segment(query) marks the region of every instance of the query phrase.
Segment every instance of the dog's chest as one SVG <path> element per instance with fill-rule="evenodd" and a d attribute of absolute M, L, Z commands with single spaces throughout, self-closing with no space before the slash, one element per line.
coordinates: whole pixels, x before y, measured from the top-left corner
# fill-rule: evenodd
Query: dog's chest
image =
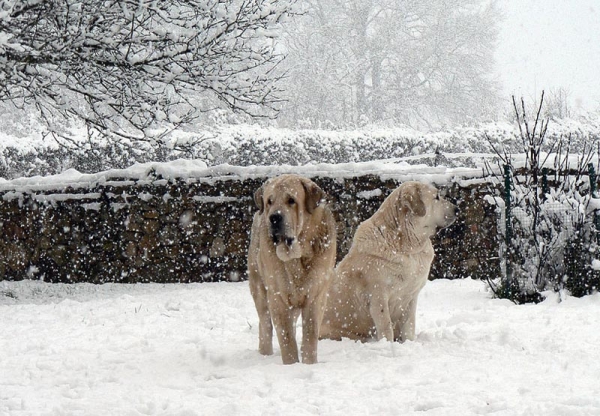
<path fill-rule="evenodd" d="M 300 259 L 294 260 L 285 263 L 285 274 L 286 298 L 290 306 L 300 307 L 304 304 L 310 288 L 316 282 L 311 282 L 311 275 L 310 271 L 312 263 Z"/>
<path fill-rule="evenodd" d="M 300 288 L 304 286 L 309 274 L 312 267 L 312 262 L 306 259 L 302 258 L 303 259 L 296 259 L 284 263 L 284 267 L 286 276 L 288 281 L 296 288 Z"/>
<path fill-rule="evenodd" d="M 389 293 L 394 297 L 407 297 L 421 290 L 427 281 L 433 256 L 433 252 L 425 251 L 421 253 L 403 256 L 397 259 L 399 262 L 388 263 L 384 279 Z"/>

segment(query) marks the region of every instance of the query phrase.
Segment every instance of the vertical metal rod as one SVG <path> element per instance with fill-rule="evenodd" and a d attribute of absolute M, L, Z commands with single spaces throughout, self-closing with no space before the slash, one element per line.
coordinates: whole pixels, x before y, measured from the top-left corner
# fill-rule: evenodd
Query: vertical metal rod
<path fill-rule="evenodd" d="M 597 176 L 593 164 L 589 162 L 588 166 L 588 170 L 590 185 L 590 195 L 592 198 L 596 198 Z M 600 244 L 600 218 L 597 211 L 595 209 L 594 214 L 594 221 L 596 237 L 596 242 Z"/>
<path fill-rule="evenodd" d="M 547 196 L 550 192 L 548 181 L 548 168 L 543 168 L 542 171 L 542 201 L 546 201 L 547 197 Z"/>
<path fill-rule="evenodd" d="M 510 290 L 512 293 L 513 285 L 512 279 L 511 250 L 512 231 L 511 210 L 511 188 L 510 165 L 504 165 L 504 184 L 505 190 L 504 194 L 505 206 L 505 244 L 506 250 L 505 254 L 506 280 Z"/>

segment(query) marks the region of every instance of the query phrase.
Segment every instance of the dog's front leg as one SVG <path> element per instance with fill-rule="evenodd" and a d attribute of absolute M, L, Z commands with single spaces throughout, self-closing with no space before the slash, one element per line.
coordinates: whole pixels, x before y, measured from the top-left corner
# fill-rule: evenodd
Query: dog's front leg
<path fill-rule="evenodd" d="M 416 296 L 407 306 L 406 310 L 402 315 L 401 319 L 396 325 L 396 340 L 402 342 L 408 340 L 413 341 L 415 338 L 416 316 L 417 300 Z"/>
<path fill-rule="evenodd" d="M 304 307 L 302 311 L 302 328 L 303 336 L 301 348 L 302 354 L 302 362 L 306 364 L 312 364 L 317 363 L 317 354 L 319 333 L 321 321 L 323 317 L 324 307 L 326 299 L 324 290 L 322 295 L 321 295 L 312 302 Z"/>
<path fill-rule="evenodd" d="M 377 334 L 377 340 L 380 340 L 384 338 L 390 341 L 394 340 L 393 326 L 392 325 L 389 308 L 389 302 L 387 296 L 379 291 L 375 291 L 372 295 L 370 300 L 369 309 L 370 313 L 375 325 Z"/>
<path fill-rule="evenodd" d="M 273 305 L 274 302 L 271 302 L 271 315 L 280 346 L 283 364 L 291 364 L 299 362 L 297 342 L 295 336 L 295 317 L 293 311 L 281 301 L 277 301 L 274 310 Z"/>
<path fill-rule="evenodd" d="M 266 289 L 259 276 L 257 271 L 252 269 L 249 270 L 250 290 L 254 300 L 259 319 L 259 352 L 263 355 L 273 355 L 272 338 L 273 338 L 272 334 L 273 328 L 267 300 L 267 294 Z"/>

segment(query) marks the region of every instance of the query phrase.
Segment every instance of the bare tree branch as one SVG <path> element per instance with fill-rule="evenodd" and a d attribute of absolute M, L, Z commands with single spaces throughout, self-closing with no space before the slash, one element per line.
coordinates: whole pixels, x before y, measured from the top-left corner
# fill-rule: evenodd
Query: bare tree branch
<path fill-rule="evenodd" d="M 59 1 L 9 0 L 0 5 L 0 102 L 9 100 L 22 104 L 34 104 L 44 112 L 43 117 L 51 124 L 56 119 L 83 121 L 94 130 L 109 136 L 139 140 L 153 140 L 158 130 L 184 124 L 218 103 L 230 109 L 254 116 L 275 117 L 283 93 L 277 82 L 286 74 L 277 68 L 283 57 L 276 49 L 279 25 L 292 13 L 293 0 L 126 0 L 122 1 L 70 0 Z"/>

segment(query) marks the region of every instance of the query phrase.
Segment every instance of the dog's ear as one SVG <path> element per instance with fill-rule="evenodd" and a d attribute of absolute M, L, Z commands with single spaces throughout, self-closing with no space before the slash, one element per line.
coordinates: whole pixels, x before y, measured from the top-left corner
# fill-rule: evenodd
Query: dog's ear
<path fill-rule="evenodd" d="M 416 216 L 424 217 L 426 213 L 426 209 L 421 193 L 420 188 L 416 186 L 410 186 L 403 189 L 400 196 L 401 200 L 402 207 L 405 207 Z"/>
<path fill-rule="evenodd" d="M 256 205 L 259 210 L 259 214 L 262 214 L 264 210 L 263 190 L 263 186 L 261 186 L 255 191 L 254 196 L 254 201 Z"/>
<path fill-rule="evenodd" d="M 308 213 L 312 214 L 319 205 L 321 200 L 325 198 L 325 192 L 317 185 L 313 182 L 307 179 L 302 178 L 302 184 L 304 188 L 305 192 L 305 201 L 306 209 Z"/>

